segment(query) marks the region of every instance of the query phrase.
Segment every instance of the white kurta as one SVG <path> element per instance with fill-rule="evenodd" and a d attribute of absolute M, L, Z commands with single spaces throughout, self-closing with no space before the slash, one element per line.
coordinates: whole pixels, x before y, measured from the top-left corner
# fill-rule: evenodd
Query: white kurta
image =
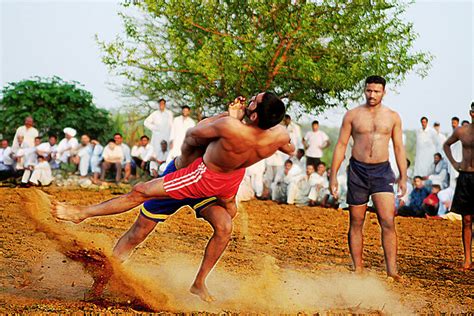
<path fill-rule="evenodd" d="M 432 162 L 433 162 L 433 157 L 437 150 L 438 146 L 438 138 L 437 134 L 435 130 L 429 127 L 425 129 L 421 129 L 417 130 L 416 135 L 416 154 L 414 168 L 414 176 L 428 176 Z"/>
<path fill-rule="evenodd" d="M 175 158 L 181 154 L 181 147 L 184 141 L 185 135 L 187 130 L 195 126 L 194 120 L 189 117 L 185 117 L 181 115 L 175 118 L 174 118 L 170 134 L 170 144 L 172 141 L 172 147 L 170 151 L 171 158 Z"/>
<path fill-rule="evenodd" d="M 37 138 L 39 134 L 37 129 L 33 127 L 29 128 L 26 128 L 26 126 L 20 126 L 16 131 L 15 135 L 13 140 L 12 147 L 14 147 L 18 145 L 17 136 L 22 135 L 24 138 L 23 142 L 27 144 L 28 144 L 29 148 L 34 146 L 34 140 L 36 136 Z"/>
<path fill-rule="evenodd" d="M 67 163 L 72 151 L 74 151 L 79 145 L 78 141 L 76 138 L 72 138 L 68 140 L 67 138 L 63 138 L 58 145 L 57 150 L 58 154 L 57 155 L 57 160 L 59 160 L 64 163 Z"/>
<path fill-rule="evenodd" d="M 48 162 L 46 161 L 42 161 L 35 166 L 30 179 L 28 180 L 36 185 L 42 184 L 40 185 L 49 185 L 53 180 L 54 179 L 52 175 L 50 166 Z"/>
<path fill-rule="evenodd" d="M 152 145 L 154 149 L 156 154 L 157 154 L 161 147 L 160 144 L 162 140 L 169 142 L 169 139 L 173 121 L 173 115 L 171 111 L 165 109 L 163 112 L 159 110 L 153 112 L 146 118 L 144 122 L 144 126 L 152 131 L 151 145 Z"/>
<path fill-rule="evenodd" d="M 438 141 L 437 152 L 438 152 L 444 157 L 446 157 L 443 148 L 444 142 L 446 141 L 447 137 L 442 133 L 435 132 L 437 133 Z"/>
<path fill-rule="evenodd" d="M 455 161 L 460 162 L 462 159 L 462 145 L 461 141 L 456 142 L 450 146 L 453 157 Z M 451 163 L 448 162 L 448 172 L 450 177 L 449 178 L 449 186 L 454 189 L 456 185 L 457 178 L 459 174 L 457 170 L 455 170 Z"/>
<path fill-rule="evenodd" d="M 391 168 L 394 173 L 396 178 L 398 179 L 399 175 L 399 171 L 394 150 L 392 138 L 389 141 L 389 160 Z M 404 134 L 402 134 L 402 141 L 405 146 L 406 143 L 406 135 Z"/>
<path fill-rule="evenodd" d="M 287 126 L 287 130 L 290 136 L 290 142 L 295 146 L 295 150 L 302 148 L 303 148 L 302 139 L 301 129 L 299 125 L 293 122 L 292 122 Z"/>

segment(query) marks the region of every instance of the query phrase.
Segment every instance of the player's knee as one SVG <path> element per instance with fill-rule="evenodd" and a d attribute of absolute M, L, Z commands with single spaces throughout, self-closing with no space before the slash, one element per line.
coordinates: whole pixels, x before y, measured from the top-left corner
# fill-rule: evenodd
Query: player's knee
<path fill-rule="evenodd" d="M 395 228 L 395 223 L 393 218 L 381 218 L 379 221 L 380 227 L 381 225 L 382 230 L 394 230 Z"/>
<path fill-rule="evenodd" d="M 221 237 L 230 238 L 232 231 L 233 227 L 232 222 L 232 220 L 228 219 L 230 220 L 224 220 L 219 222 L 214 225 L 215 234 Z"/>
<path fill-rule="evenodd" d="M 350 220 L 350 227 L 353 228 L 361 228 L 363 227 L 365 218 L 363 217 L 351 217 Z"/>
<path fill-rule="evenodd" d="M 463 216 L 462 219 L 463 225 L 465 226 L 472 225 L 472 216 L 468 215 L 467 216 Z"/>

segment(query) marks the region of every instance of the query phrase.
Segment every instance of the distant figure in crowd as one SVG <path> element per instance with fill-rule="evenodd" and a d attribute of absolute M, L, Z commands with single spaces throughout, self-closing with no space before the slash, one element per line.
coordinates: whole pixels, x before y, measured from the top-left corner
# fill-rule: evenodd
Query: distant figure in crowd
<path fill-rule="evenodd" d="M 462 145 L 460 141 L 458 141 L 451 145 L 451 150 L 453 157 L 456 161 L 461 161 L 462 159 Z M 459 174 L 454 168 L 452 164 L 449 164 L 448 168 L 449 178 L 449 186 L 454 190 L 456 183 L 457 178 Z M 454 132 L 460 125 L 460 121 L 458 117 L 454 117 L 451 119 L 452 127 L 452 131 Z"/>
<path fill-rule="evenodd" d="M 92 183 L 97 184 L 99 183 L 99 177 L 101 173 L 101 167 L 102 155 L 104 148 L 97 139 L 92 139 L 91 142 L 93 149 L 90 163 L 91 167 L 91 171 L 93 176 L 92 179 Z"/>
<path fill-rule="evenodd" d="M 13 175 L 14 171 L 14 161 L 12 158 L 12 151 L 7 139 L 2 139 L 0 145 L 0 180 L 6 179 Z"/>
<path fill-rule="evenodd" d="M 469 121 L 465 120 L 463 120 L 461 124 L 462 127 L 470 125 Z"/>
<path fill-rule="evenodd" d="M 305 145 L 306 149 L 306 164 L 312 164 L 316 169 L 319 164 L 323 155 L 323 149 L 327 148 L 330 144 L 329 138 L 327 134 L 319 129 L 319 122 L 316 120 L 312 122 L 312 130 L 307 132 L 305 136 L 303 141 Z"/>
<path fill-rule="evenodd" d="M 103 160 L 102 165 L 101 176 L 100 180 L 105 181 L 106 174 L 108 170 L 112 169 L 114 167 L 116 173 L 115 180 L 116 183 L 120 182 L 121 178 L 122 167 L 122 163 L 124 158 L 124 155 L 122 147 L 116 143 L 115 139 L 110 139 L 107 144 L 103 151 Z"/>
<path fill-rule="evenodd" d="M 86 134 L 81 136 L 81 143 L 77 149 L 75 154 L 72 159 L 72 162 L 77 165 L 78 165 L 80 176 L 84 178 L 88 175 L 90 167 L 90 162 L 93 150 L 93 147 L 91 143 L 90 136 Z"/>
<path fill-rule="evenodd" d="M 24 125 L 17 128 L 13 141 L 12 147 L 16 147 L 17 143 L 18 136 L 23 136 L 23 142 L 29 147 L 33 147 L 34 145 L 34 139 L 39 136 L 38 130 L 32 126 L 34 126 L 34 122 L 33 117 L 29 116 L 27 117 L 26 117 L 24 121 Z"/>
<path fill-rule="evenodd" d="M 149 174 L 149 167 L 150 161 L 154 155 L 154 150 L 152 146 L 149 142 L 149 136 L 143 135 L 140 139 L 139 144 L 132 147 L 131 153 L 132 159 L 134 163 L 135 174 L 138 178 L 138 168 L 142 169 L 145 173 Z"/>
<path fill-rule="evenodd" d="M 421 216 L 436 216 L 438 212 L 439 204 L 439 200 L 438 195 L 441 190 L 441 186 L 437 184 L 433 184 L 431 189 L 431 193 L 423 200 L 422 207 L 423 215 Z"/>
<path fill-rule="evenodd" d="M 433 155 L 435 154 L 438 147 L 438 136 L 435 130 L 428 126 L 428 120 L 426 117 L 422 117 L 420 121 L 421 121 L 422 128 L 416 131 L 416 150 L 415 155 L 414 174 L 423 177 L 428 176 Z"/>
<path fill-rule="evenodd" d="M 160 144 L 164 139 L 168 144 L 173 121 L 173 115 L 171 111 L 166 108 L 166 102 L 163 98 L 158 101 L 159 105 L 159 109 L 153 112 L 145 119 L 144 124 L 145 127 L 152 131 L 151 144 L 157 156 L 160 148 Z"/>
<path fill-rule="evenodd" d="M 67 127 L 63 129 L 64 135 L 65 133 L 65 138 L 60 141 L 57 148 L 57 160 L 59 160 L 59 163 L 68 163 L 71 156 L 74 151 L 79 145 L 78 141 L 75 137 L 77 133 L 78 132 L 74 129 L 69 127 Z"/>
<path fill-rule="evenodd" d="M 453 166 L 459 173 L 451 209 L 452 212 L 462 215 L 462 236 L 464 251 L 464 258 L 463 269 L 468 270 L 473 270 L 472 257 L 472 222 L 474 215 L 474 101 L 471 105 L 470 114 L 472 123 L 456 129 L 453 133 L 447 140 L 444 145 L 444 150 L 448 159 Z M 462 142 L 462 161 L 456 161 L 453 156 L 450 146 L 458 141 Z"/>
<path fill-rule="evenodd" d="M 406 205 L 404 205 L 398 209 L 398 215 L 403 216 L 422 217 L 424 216 L 424 212 L 422 208 L 423 201 L 430 193 L 429 189 L 424 186 L 423 179 L 419 176 L 414 176 L 414 185 L 413 189 L 410 194 L 409 199 L 409 203 Z"/>
<path fill-rule="evenodd" d="M 283 121 L 284 125 L 285 125 L 290 136 L 291 143 L 295 146 L 296 149 L 303 148 L 302 139 L 301 129 L 299 125 L 297 123 L 293 122 L 291 116 L 285 113 L 285 117 Z"/>
<path fill-rule="evenodd" d="M 324 206 L 324 202 L 326 201 L 327 197 L 326 197 L 329 193 L 329 183 L 326 171 L 326 166 L 324 162 L 321 162 L 317 165 L 315 174 L 314 185 L 311 189 L 309 195 L 309 206 Z"/>
<path fill-rule="evenodd" d="M 163 140 L 160 144 L 160 150 L 159 150 L 157 155 L 152 157 L 150 164 L 150 171 L 153 177 L 156 178 L 160 176 L 164 172 L 166 165 L 166 161 L 168 161 L 169 151 L 167 142 Z"/>
<path fill-rule="evenodd" d="M 170 135 L 169 140 L 169 144 L 170 158 L 173 159 L 181 154 L 181 147 L 183 143 L 185 137 L 186 131 L 190 128 L 194 127 L 196 124 L 194 120 L 190 116 L 190 106 L 182 106 L 182 115 L 176 117 L 173 121 Z"/>
<path fill-rule="evenodd" d="M 115 144 L 120 147 L 121 147 L 123 155 L 123 160 L 122 158 L 121 167 L 123 171 L 124 169 L 124 182 L 128 182 L 130 178 L 131 174 L 131 150 L 129 146 L 123 142 L 123 138 L 121 134 L 119 133 L 115 133 L 114 136 Z"/>
<path fill-rule="evenodd" d="M 371 76 L 366 79 L 364 92 L 366 103 L 348 111 L 344 116 L 338 141 L 335 147 L 330 174 L 330 187 L 331 193 L 337 200 L 339 187 L 337 177 L 340 166 L 343 161 L 347 145 L 351 135 L 353 139 L 352 156 L 349 164 L 347 184 L 348 182 L 347 202 L 349 206 L 350 219 L 349 238 L 349 247 L 355 269 L 359 273 L 363 271 L 363 228 L 369 197 L 371 197 L 375 207 L 382 232 L 382 245 L 384 250 L 387 274 L 395 280 L 401 280 L 397 267 L 397 236 L 395 226 L 395 210 L 394 183 L 398 182 L 400 197 L 406 193 L 406 157 L 402 137 L 402 125 L 400 117 L 396 112 L 382 105 L 382 100 L 386 92 L 385 87 L 386 83 L 385 79 L 379 76 Z M 400 177 L 397 181 L 390 166 L 388 145 L 391 138 L 392 140 Z"/>
<path fill-rule="evenodd" d="M 440 123 L 439 122 L 435 122 L 433 125 L 433 127 L 436 133 L 438 138 L 437 145 L 438 145 L 436 151 L 440 153 L 444 153 L 442 150 L 443 145 L 447 138 L 441 131 Z"/>
<path fill-rule="evenodd" d="M 433 162 L 430 167 L 430 170 L 428 176 L 423 177 L 423 180 L 429 180 L 429 184 L 439 184 L 443 189 L 448 187 L 448 169 L 447 162 L 443 158 L 440 153 L 435 153 L 434 156 Z"/>

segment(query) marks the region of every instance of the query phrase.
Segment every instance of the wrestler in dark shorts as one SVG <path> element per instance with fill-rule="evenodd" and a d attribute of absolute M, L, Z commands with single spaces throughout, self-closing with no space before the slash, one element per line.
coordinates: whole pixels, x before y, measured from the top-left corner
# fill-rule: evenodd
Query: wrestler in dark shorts
<path fill-rule="evenodd" d="M 459 175 L 457 179 L 456 186 L 452 204 L 450 211 L 462 215 L 474 215 L 474 172 L 467 172 L 459 171 Z"/>
<path fill-rule="evenodd" d="M 378 193 L 390 193 L 394 194 L 394 190 L 393 186 L 395 182 L 395 176 L 389 162 L 388 161 L 380 163 L 369 164 L 358 161 L 351 156 L 348 171 L 348 181 L 347 204 L 354 206 L 367 204 L 371 195 Z"/>

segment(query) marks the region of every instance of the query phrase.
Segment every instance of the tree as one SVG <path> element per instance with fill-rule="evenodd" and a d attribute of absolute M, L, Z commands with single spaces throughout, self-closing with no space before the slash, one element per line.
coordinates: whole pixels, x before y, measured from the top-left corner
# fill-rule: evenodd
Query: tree
<path fill-rule="evenodd" d="M 79 82 L 66 82 L 58 77 L 48 78 L 37 78 L 7 84 L 2 90 L 0 98 L 0 132 L 7 138 L 11 140 L 14 136 L 16 128 L 22 125 L 26 116 L 31 115 L 41 136 L 50 134 L 63 135 L 62 130 L 66 127 L 74 127 L 80 135 L 86 133 L 93 137 L 99 138 L 103 141 L 112 136 L 113 130 L 108 111 L 96 107 L 93 102 L 93 97 L 91 93 L 79 87 Z"/>
<path fill-rule="evenodd" d="M 167 96 L 182 104 L 194 105 L 198 109 L 204 107 L 216 112 L 238 95 L 249 96 L 259 91 L 273 90 L 291 104 L 301 106 L 306 110 L 319 111 L 360 98 L 361 82 L 369 75 L 376 74 L 384 76 L 393 84 L 399 84 L 408 72 L 415 70 L 421 75 L 426 74 L 431 57 L 428 53 L 411 52 L 416 35 L 411 24 L 402 21 L 401 16 L 408 6 L 397 1 L 349 1 L 343 0 L 321 1 L 241 1 L 146 0 L 134 2 L 141 14 L 121 14 L 126 34 L 109 43 L 98 40 L 103 52 L 103 61 L 114 74 L 125 77 L 129 83 L 122 88 L 126 95 L 139 97 L 143 100 Z M 133 4 L 128 1 L 124 5 L 125 9 Z"/>

